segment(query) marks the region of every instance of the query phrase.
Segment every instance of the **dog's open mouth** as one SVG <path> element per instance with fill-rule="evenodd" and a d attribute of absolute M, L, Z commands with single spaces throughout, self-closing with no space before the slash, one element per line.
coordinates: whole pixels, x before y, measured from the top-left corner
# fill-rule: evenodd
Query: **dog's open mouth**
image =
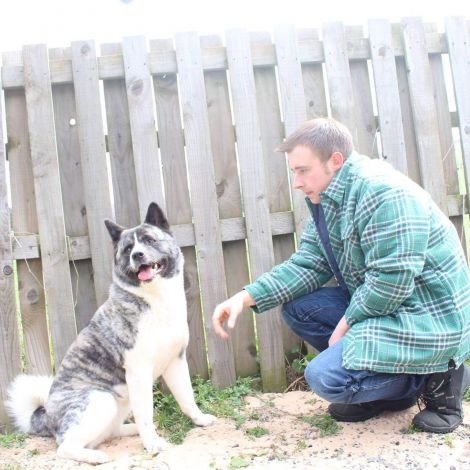
<path fill-rule="evenodd" d="M 139 280 L 142 281 L 149 281 L 153 279 L 161 270 L 163 266 L 164 265 L 157 263 L 156 263 L 148 265 L 146 264 L 140 266 L 138 271 L 137 274 Z"/>

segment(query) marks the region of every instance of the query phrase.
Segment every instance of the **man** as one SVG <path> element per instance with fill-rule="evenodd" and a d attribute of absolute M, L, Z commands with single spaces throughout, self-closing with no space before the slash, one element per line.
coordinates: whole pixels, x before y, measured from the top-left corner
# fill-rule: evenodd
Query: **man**
<path fill-rule="evenodd" d="M 463 363 L 470 355 L 470 273 L 455 229 L 425 191 L 383 161 L 370 159 L 353 151 L 352 135 L 343 125 L 332 119 L 315 119 L 307 122 L 287 138 L 278 150 L 286 153 L 293 176 L 293 188 L 303 190 L 313 220 L 307 224 L 298 250 L 288 259 L 216 307 L 213 316 L 213 330 L 223 338 L 229 337 L 223 327 L 226 321 L 230 330 L 244 307 L 249 306 L 258 313 L 283 303 L 283 317 L 292 330 L 320 352 L 307 366 L 305 377 L 313 391 L 330 402 L 329 411 L 332 417 L 340 421 L 363 421 L 388 410 L 404 410 L 415 404 L 417 395 L 421 396 L 426 407 L 413 418 L 414 425 L 424 431 L 443 433 L 451 432 L 463 421 L 462 399 L 470 383 L 470 368 Z M 333 275 L 338 280 L 339 287 L 322 287 Z"/>

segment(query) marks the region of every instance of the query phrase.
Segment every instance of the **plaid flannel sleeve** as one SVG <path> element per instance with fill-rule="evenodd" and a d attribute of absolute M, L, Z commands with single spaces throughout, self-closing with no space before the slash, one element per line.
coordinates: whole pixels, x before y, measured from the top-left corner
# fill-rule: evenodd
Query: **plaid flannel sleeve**
<path fill-rule="evenodd" d="M 304 231 L 299 249 L 286 261 L 276 266 L 270 271 L 260 276 L 251 284 L 244 287 L 257 303 L 252 309 L 257 313 L 262 312 L 289 301 L 300 296 L 311 292 L 320 287 L 332 277 L 332 273 L 328 263 L 312 234 L 314 229 L 311 220 Z"/>

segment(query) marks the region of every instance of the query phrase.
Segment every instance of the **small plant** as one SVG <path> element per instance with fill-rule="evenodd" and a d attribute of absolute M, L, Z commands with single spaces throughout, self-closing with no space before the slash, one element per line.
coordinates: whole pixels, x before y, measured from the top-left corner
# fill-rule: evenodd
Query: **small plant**
<path fill-rule="evenodd" d="M 422 431 L 418 428 L 412 423 L 408 426 L 409 427 L 402 430 L 403 434 L 414 434 L 418 432 L 420 432 Z"/>
<path fill-rule="evenodd" d="M 335 435 L 341 430 L 341 426 L 328 414 L 319 414 L 321 415 L 305 416 L 300 417 L 301 420 L 319 429 L 320 431 L 320 437 L 325 437 Z"/>
<path fill-rule="evenodd" d="M 297 442 L 296 449 L 297 450 L 302 450 L 307 448 L 307 445 L 305 441 L 304 440 L 300 440 Z"/>
<path fill-rule="evenodd" d="M 26 434 L 20 433 L 10 433 L 12 434 L 0 435 L 0 447 L 8 448 L 19 447 L 23 447 L 26 440 L 28 436 Z"/>
<path fill-rule="evenodd" d="M 237 457 L 232 457 L 229 465 L 229 469 L 235 469 L 247 467 L 251 464 L 240 456 L 235 456 Z"/>
<path fill-rule="evenodd" d="M 256 427 L 245 429 L 245 434 L 250 437 L 257 438 L 270 433 L 269 432 L 266 428 L 260 426 L 256 426 Z"/>
<path fill-rule="evenodd" d="M 444 436 L 444 442 L 448 447 L 452 448 L 456 447 L 455 446 L 453 439 L 453 436 L 450 434 L 448 434 Z"/>
<path fill-rule="evenodd" d="M 212 414 L 218 417 L 232 418 L 236 423 L 237 427 L 240 427 L 246 419 L 241 412 L 245 405 L 242 397 L 253 393 L 251 386 L 251 378 L 241 378 L 231 387 L 221 390 L 216 390 L 210 381 L 206 381 L 199 377 L 193 380 L 194 395 L 197 403 L 203 412 Z M 164 394 L 156 385 L 154 388 L 154 416 L 157 427 L 167 438 L 172 443 L 177 444 L 181 444 L 189 431 L 193 426 L 192 421 L 181 412 L 175 400 L 171 394 Z"/>
<path fill-rule="evenodd" d="M 291 349 L 291 354 L 299 356 L 292 360 L 291 365 L 292 369 L 298 374 L 303 374 L 308 364 L 316 355 L 313 353 L 308 353 L 304 354 L 300 345 L 296 345 Z"/>
<path fill-rule="evenodd" d="M 28 456 L 30 457 L 34 456 L 39 455 L 40 452 L 39 451 L 37 448 L 35 448 L 28 451 Z"/>

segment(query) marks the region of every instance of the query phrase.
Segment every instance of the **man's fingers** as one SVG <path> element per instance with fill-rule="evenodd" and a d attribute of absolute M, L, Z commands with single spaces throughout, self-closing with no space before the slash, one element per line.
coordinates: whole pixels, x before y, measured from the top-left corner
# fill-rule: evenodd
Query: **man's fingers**
<path fill-rule="evenodd" d="M 212 318 L 213 330 L 214 328 L 215 333 L 221 337 L 221 338 L 226 339 L 228 338 L 228 335 L 223 328 L 223 325 L 228 316 L 227 312 L 223 309 L 217 307 Z"/>

